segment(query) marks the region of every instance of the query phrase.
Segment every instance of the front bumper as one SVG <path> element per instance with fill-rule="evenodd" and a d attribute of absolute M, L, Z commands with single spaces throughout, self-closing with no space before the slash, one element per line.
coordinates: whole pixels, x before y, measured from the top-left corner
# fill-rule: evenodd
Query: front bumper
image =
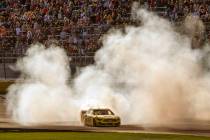
<path fill-rule="evenodd" d="M 98 126 L 120 126 L 121 122 L 120 124 L 120 120 L 109 120 L 103 119 L 105 120 L 99 120 L 95 119 L 95 125 Z"/>

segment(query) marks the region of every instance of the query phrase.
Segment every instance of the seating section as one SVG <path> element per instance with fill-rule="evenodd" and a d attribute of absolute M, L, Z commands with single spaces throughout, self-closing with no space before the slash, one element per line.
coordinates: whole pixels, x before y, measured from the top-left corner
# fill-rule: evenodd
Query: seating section
<path fill-rule="evenodd" d="M 72 57 L 71 63 L 77 65 L 87 65 L 93 63 L 93 58 L 94 54 L 101 46 L 100 37 L 104 34 L 111 28 L 119 28 L 128 24 L 135 24 L 135 21 L 131 21 L 131 10 L 132 4 L 135 0 L 19 0 L 0 0 L 0 38 L 1 36 L 0 45 L 0 63 L 14 63 L 18 57 L 23 56 L 28 47 L 35 42 L 39 42 L 48 46 L 53 42 L 64 48 L 67 52 L 68 55 Z M 210 32 L 209 12 L 210 6 L 210 2 L 206 0 L 136 0 L 144 8 L 155 12 L 159 15 L 170 20 L 172 22 L 180 23 L 188 14 L 197 15 L 203 20 L 206 25 L 206 36 L 209 40 Z"/>

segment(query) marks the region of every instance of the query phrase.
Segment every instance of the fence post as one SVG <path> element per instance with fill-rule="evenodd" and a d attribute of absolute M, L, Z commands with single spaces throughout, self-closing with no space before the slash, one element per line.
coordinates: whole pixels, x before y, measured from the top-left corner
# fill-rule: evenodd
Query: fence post
<path fill-rule="evenodd" d="M 7 77 L 6 74 L 6 63 L 5 65 L 6 61 L 6 53 L 5 55 L 6 52 L 4 50 L 4 55 L 3 59 L 4 57 L 3 62 L 4 75 L 5 81 Z"/>

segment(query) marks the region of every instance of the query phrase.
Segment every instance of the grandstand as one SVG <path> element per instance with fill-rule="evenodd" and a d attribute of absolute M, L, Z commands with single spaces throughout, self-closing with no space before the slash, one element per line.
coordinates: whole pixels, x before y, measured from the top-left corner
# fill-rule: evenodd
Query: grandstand
<path fill-rule="evenodd" d="M 100 37 L 104 34 L 111 28 L 124 26 L 128 24 L 133 24 L 133 22 L 130 18 L 132 4 L 134 0 L 1 0 L 0 3 L 0 60 L 0 79 L 13 79 L 17 77 L 19 73 L 11 70 L 10 65 L 15 63 L 18 57 L 22 57 L 27 49 L 32 43 L 39 42 L 44 44 L 48 47 L 51 42 L 56 42 L 67 51 L 68 56 L 71 56 L 72 59 L 70 63 L 73 72 L 76 66 L 83 66 L 94 63 L 93 57 L 96 50 L 98 50 L 101 46 Z M 167 18 L 172 22 L 180 23 L 189 13 L 200 16 L 206 25 L 206 38 L 209 39 L 210 33 L 210 18 L 209 14 L 210 8 L 210 0 L 136 0 L 143 7 L 155 12 L 162 17 Z"/>

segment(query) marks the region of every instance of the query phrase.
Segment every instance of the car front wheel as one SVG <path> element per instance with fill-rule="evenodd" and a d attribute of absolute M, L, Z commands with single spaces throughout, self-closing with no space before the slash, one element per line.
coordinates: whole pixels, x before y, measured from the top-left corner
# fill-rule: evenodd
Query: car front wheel
<path fill-rule="evenodd" d="M 98 126 L 96 124 L 96 122 L 94 118 L 93 117 L 92 123 L 93 121 L 92 126 L 94 127 Z"/>

